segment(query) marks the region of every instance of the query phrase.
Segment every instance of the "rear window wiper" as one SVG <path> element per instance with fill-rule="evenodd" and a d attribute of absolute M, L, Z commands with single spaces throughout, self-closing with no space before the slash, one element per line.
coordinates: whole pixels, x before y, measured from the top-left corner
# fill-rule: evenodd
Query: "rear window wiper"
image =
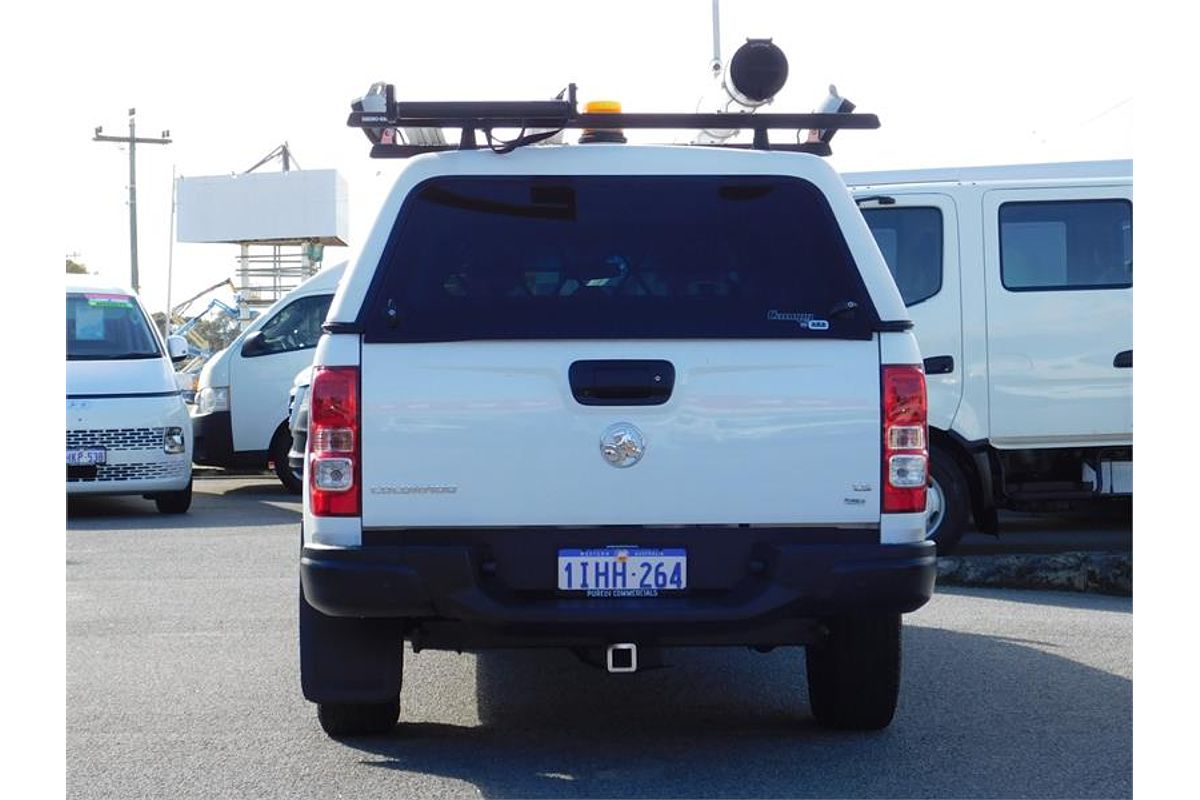
<path fill-rule="evenodd" d="M 860 306 L 856 301 L 850 300 L 843 300 L 833 305 L 826 314 L 827 319 L 835 319 L 841 316 L 849 314 L 852 315 Z"/>

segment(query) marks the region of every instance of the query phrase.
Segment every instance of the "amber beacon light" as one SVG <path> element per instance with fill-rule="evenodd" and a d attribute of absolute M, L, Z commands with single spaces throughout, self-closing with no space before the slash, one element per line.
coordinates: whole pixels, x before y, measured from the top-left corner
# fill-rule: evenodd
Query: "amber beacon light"
<path fill-rule="evenodd" d="M 579 139 L 579 143 L 600 143 L 605 142 L 626 143 L 627 140 L 622 129 L 595 129 L 585 128 Z M 611 100 L 595 100 L 587 103 L 584 108 L 584 114 L 622 114 L 621 102 Z"/>

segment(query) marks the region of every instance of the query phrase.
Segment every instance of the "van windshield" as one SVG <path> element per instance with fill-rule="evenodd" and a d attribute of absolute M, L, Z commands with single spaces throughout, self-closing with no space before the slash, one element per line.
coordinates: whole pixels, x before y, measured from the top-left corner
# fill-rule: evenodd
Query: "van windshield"
<path fill-rule="evenodd" d="M 67 293 L 67 360 L 106 360 L 158 358 L 162 352 L 144 314 L 133 297 L 127 295 L 104 293 Z"/>
<path fill-rule="evenodd" d="M 438 177 L 418 187 L 408 198 L 396 224 L 364 322 L 367 341 L 422 342 L 482 339 L 748 338 L 870 338 L 877 317 L 839 227 L 821 191 L 807 181 L 783 176 L 586 176 L 490 177 Z"/>

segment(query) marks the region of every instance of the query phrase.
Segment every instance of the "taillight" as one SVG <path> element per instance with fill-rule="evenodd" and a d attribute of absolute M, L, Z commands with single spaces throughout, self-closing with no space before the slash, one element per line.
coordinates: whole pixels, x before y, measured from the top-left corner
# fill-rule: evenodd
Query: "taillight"
<path fill-rule="evenodd" d="M 318 516 L 359 516 L 361 509 L 361 495 L 359 372 L 358 367 L 316 367 L 309 392 L 309 415 L 308 458 L 311 512 Z"/>
<path fill-rule="evenodd" d="M 922 367 L 915 365 L 894 365 L 882 367 L 882 416 L 883 422 L 882 513 L 924 512 L 926 504 L 926 488 L 928 476 L 927 401 L 925 378 Z"/>

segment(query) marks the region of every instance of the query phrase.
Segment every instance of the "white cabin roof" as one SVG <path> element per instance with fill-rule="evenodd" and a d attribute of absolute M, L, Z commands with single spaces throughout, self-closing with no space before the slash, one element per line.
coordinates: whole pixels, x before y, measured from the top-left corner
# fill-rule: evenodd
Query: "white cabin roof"
<path fill-rule="evenodd" d="M 1106 161 L 1092 161 L 921 169 L 843 173 L 842 176 L 848 187 L 922 183 L 959 183 L 1059 179 L 1102 178 L 1132 178 L 1133 160 L 1110 160 Z"/>

